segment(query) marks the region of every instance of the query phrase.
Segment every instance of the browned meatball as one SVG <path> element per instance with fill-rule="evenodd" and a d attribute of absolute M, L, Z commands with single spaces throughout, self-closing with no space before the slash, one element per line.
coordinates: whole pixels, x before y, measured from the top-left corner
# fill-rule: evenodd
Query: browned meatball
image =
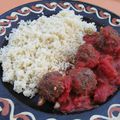
<path fill-rule="evenodd" d="M 88 95 L 91 94 L 91 93 L 96 87 L 97 82 L 96 77 L 96 76 L 91 69 L 87 68 L 82 68 L 79 70 L 80 69 L 75 69 L 70 72 L 70 73 L 72 80 L 72 91 L 76 94 Z"/>
<path fill-rule="evenodd" d="M 99 58 L 100 56 L 98 51 L 96 50 L 95 49 L 91 44 L 84 44 L 80 46 L 77 52 L 76 57 L 76 64 L 75 62 L 77 68 L 78 67 L 88 67 L 92 68 L 96 66 L 99 62 Z"/>
<path fill-rule="evenodd" d="M 96 40 L 96 43 L 94 45 L 97 49 L 105 53 L 114 55 L 119 54 L 120 48 L 120 37 L 117 31 L 115 31 L 112 27 L 108 26 L 107 27 L 101 28 L 99 36 Z"/>
<path fill-rule="evenodd" d="M 59 72 L 55 71 L 56 72 L 51 72 L 44 75 L 42 79 L 41 79 L 39 84 L 38 87 L 38 91 L 40 95 L 41 96 L 46 100 L 53 102 L 55 102 L 55 101 L 61 94 L 62 92 L 63 94 L 64 88 L 64 84 L 62 78 L 62 76 Z"/>

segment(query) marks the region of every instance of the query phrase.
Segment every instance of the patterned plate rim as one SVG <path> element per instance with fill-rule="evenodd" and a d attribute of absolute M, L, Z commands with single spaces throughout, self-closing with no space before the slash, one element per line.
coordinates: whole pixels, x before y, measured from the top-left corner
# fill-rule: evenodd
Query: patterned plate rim
<path fill-rule="evenodd" d="M 108 10 L 98 6 L 90 4 L 90 3 L 83 2 L 70 0 L 64 1 L 60 0 L 65 3 L 69 2 L 67 3 L 71 2 L 75 2 L 85 5 L 91 6 L 98 9 L 103 10 L 103 13 L 101 13 L 100 14 L 101 14 L 101 18 L 106 19 L 108 19 L 105 15 L 104 13 L 109 13 L 110 16 L 108 17 L 111 17 L 111 15 L 117 18 L 115 19 L 118 19 L 117 24 L 115 24 L 116 22 L 114 18 L 113 22 L 115 25 L 116 26 L 112 25 L 115 27 L 120 27 L 120 17 L 114 13 Z M 108 112 L 108 117 L 107 117 L 100 115 L 95 115 L 91 116 L 90 120 L 103 119 L 109 120 L 110 119 L 112 120 L 112 117 L 114 120 L 115 116 L 113 114 L 114 111 L 118 111 L 120 113 L 120 108 L 118 110 L 118 106 L 119 108 L 120 106 L 120 104 L 113 104 L 109 107 Z M 38 4 L 43 0 L 39 0 L 41 1 L 36 1 L 24 4 L 10 10 L 6 12 L 1 15 L 0 16 L 0 22 L 2 22 L 1 21 L 5 16 L 6 18 L 6 15 L 10 14 L 15 11 L 19 9 L 21 10 L 24 7 L 28 5 L 32 5 L 33 3 Z M 13 116 L 14 117 L 17 119 L 18 118 L 22 115 L 24 117 L 30 116 L 32 119 L 33 120 L 37 120 L 33 114 L 29 112 L 22 112 L 18 114 Z M 14 103 L 9 99 L 4 98 L 0 97 L 0 102 L 1 102 L 6 105 L 7 105 L 11 104 L 11 108 L 13 106 L 14 108 Z M 88 12 L 90 12 L 90 14 L 93 13 L 99 14 L 98 11 L 97 9 L 97 12 L 94 11 L 95 9 L 88 8 Z M 6 112 L 5 114 L 3 111 L 3 109 L 5 109 L 0 106 L 0 112 L 2 112 L 5 117 Z M 45 119 L 48 120 L 58 120 L 54 118 L 47 118 L 49 119 Z M 6 24 L 4 23 L 4 24 L 1 25 L 0 23 L 1 28 L 2 26 L 3 28 Z M 53 2 L 52 0 L 49 0 L 48 3 Z M 118 116 L 119 117 L 118 120 L 120 119 L 120 114 Z M 80 119 L 73 119 L 76 120 L 82 120 Z M 63 3 L 63 8 L 65 7 Z M 7 20 L 9 19 L 5 19 L 3 20 Z M 0 36 L 3 36 L 5 33 L 2 35 Z M 23 118 L 23 120 L 27 120 L 25 119 Z M 0 30 L 0 35 L 1 33 L 1 32 Z M 10 110 L 6 111 L 9 112 L 9 111 Z M 50 5 L 49 7 L 51 7 Z M 20 10 L 19 12 L 21 12 Z"/>

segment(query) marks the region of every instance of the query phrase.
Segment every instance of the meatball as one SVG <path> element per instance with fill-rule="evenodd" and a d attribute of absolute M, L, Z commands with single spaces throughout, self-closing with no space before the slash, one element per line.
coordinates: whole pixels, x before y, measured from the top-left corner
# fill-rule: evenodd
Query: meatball
<path fill-rule="evenodd" d="M 102 29 L 101 27 L 99 36 L 96 40 L 96 43 L 94 45 L 96 48 L 97 49 L 107 54 L 113 54 L 111 55 L 118 54 L 119 54 L 120 50 L 120 37 L 117 31 L 115 31 L 112 27 L 108 26 L 103 28 Z"/>
<path fill-rule="evenodd" d="M 56 99 L 63 93 L 64 89 L 64 84 L 62 79 L 62 75 L 58 72 L 56 70 L 55 72 L 51 72 L 44 75 L 42 79 L 40 81 L 38 87 L 38 91 L 40 95 L 41 96 L 46 100 L 53 102 L 55 102 Z"/>
<path fill-rule="evenodd" d="M 118 32 L 111 27 L 109 26 L 103 28 L 102 29 L 101 27 L 100 32 L 96 32 L 91 35 L 85 35 L 84 37 L 84 41 L 86 41 L 86 43 L 92 44 L 98 51 L 103 52 L 107 54 L 110 54 L 116 56 L 120 56 L 120 36 Z"/>
<path fill-rule="evenodd" d="M 87 68 L 82 68 L 80 69 L 73 69 L 70 73 L 70 74 L 72 81 L 72 92 L 78 95 L 79 94 L 85 95 L 83 94 L 87 95 L 85 94 L 91 94 L 91 93 L 96 87 L 97 82 L 96 77 L 96 76 L 91 69 Z"/>
<path fill-rule="evenodd" d="M 83 66 L 92 68 L 95 67 L 99 62 L 99 56 L 100 56 L 98 51 L 96 50 L 95 49 L 91 44 L 84 44 L 80 46 L 77 52 L 76 57 L 76 64 L 75 62 L 76 65 L 74 66 L 78 67 L 82 67 L 80 66 L 85 67 Z"/>

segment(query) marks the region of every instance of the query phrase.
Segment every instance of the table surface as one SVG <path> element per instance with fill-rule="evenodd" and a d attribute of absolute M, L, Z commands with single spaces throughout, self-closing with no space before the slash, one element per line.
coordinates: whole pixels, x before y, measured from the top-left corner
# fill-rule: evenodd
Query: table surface
<path fill-rule="evenodd" d="M 120 0 L 79 0 L 81 1 L 91 3 L 99 6 L 109 10 L 115 13 L 120 16 Z M 7 11 L 13 8 L 15 8 L 15 7 L 20 5 L 23 4 L 35 1 L 38 1 L 36 0 L 0 0 L 0 14 L 2 14 Z"/>

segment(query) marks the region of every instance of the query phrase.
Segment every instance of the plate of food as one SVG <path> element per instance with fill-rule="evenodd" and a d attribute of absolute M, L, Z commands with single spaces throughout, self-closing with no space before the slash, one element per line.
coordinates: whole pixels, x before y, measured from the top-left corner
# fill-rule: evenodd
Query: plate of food
<path fill-rule="evenodd" d="M 1 61 L 0 70 L 0 120 L 120 120 L 120 17 L 111 12 L 97 6 L 82 2 L 69 0 L 42 0 L 19 6 L 5 13 L 0 16 L 0 63 Z"/>

